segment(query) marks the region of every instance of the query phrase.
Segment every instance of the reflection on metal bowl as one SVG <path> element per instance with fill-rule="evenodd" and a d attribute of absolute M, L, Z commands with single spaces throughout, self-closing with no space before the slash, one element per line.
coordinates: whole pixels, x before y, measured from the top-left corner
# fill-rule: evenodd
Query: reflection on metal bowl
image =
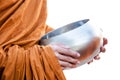
<path fill-rule="evenodd" d="M 81 63 L 78 66 L 82 65 L 91 60 L 95 56 L 99 53 L 99 50 L 102 43 L 102 34 L 100 28 L 97 27 L 90 24 L 91 21 L 88 19 L 83 19 L 85 20 L 81 20 L 74 22 L 73 22 L 69 24 L 54 30 L 48 33 L 41 38 L 40 43 L 41 45 L 45 45 L 55 43 L 61 43 L 68 46 L 74 50 L 79 52 L 81 56 L 80 57 L 79 59 Z"/>

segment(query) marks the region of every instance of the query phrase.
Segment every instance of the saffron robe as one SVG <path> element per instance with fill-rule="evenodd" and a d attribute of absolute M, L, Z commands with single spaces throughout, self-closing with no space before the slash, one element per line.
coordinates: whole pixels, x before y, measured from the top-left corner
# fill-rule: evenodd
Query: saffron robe
<path fill-rule="evenodd" d="M 46 0 L 0 0 L 0 80 L 65 80 L 65 77 L 60 65 L 56 57 L 55 56 L 54 51 L 48 46 L 40 46 L 38 43 L 38 42 L 42 36 L 52 29 L 46 25 L 47 9 L 46 4 Z"/>

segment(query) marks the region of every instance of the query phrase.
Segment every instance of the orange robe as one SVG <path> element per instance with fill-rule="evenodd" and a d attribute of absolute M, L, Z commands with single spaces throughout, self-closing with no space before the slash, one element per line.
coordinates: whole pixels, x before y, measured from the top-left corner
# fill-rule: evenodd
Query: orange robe
<path fill-rule="evenodd" d="M 46 33 L 52 29 L 46 25 L 46 17 L 47 13 L 46 6 L 46 0 L 0 0 L 0 80 L 65 80 L 65 77 L 57 59 L 54 54 L 53 50 L 48 46 L 42 46 L 38 45 L 38 42 L 41 37 Z"/>

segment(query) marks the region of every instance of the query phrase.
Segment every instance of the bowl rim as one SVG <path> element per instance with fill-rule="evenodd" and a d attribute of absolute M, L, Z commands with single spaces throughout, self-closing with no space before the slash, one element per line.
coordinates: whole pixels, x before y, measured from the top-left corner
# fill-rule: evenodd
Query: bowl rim
<path fill-rule="evenodd" d="M 89 19 L 85 19 L 81 20 L 75 21 L 63 26 L 49 32 L 45 34 L 45 35 L 41 37 L 41 40 L 51 38 L 61 34 L 61 33 L 65 33 L 71 30 L 73 30 L 79 27 L 83 27 L 81 26 L 85 24 L 89 21 L 91 20 Z"/>

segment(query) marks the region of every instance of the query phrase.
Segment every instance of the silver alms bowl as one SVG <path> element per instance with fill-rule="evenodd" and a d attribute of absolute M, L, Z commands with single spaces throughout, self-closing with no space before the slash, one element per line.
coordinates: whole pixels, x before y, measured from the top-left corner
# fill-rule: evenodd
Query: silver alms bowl
<path fill-rule="evenodd" d="M 91 21 L 89 19 L 85 19 L 83 20 L 77 21 L 64 26 L 54 30 L 48 33 L 41 38 L 40 43 L 41 45 L 45 45 L 55 43 L 61 43 L 68 46 L 74 50 L 79 52 L 81 56 L 80 57 L 79 59 L 81 63 L 77 66 L 83 65 L 81 64 L 84 64 L 92 59 L 93 59 L 93 57 L 97 55 L 99 53 L 100 47 L 102 43 L 102 34 L 101 29 L 95 26 L 91 25 Z"/>

